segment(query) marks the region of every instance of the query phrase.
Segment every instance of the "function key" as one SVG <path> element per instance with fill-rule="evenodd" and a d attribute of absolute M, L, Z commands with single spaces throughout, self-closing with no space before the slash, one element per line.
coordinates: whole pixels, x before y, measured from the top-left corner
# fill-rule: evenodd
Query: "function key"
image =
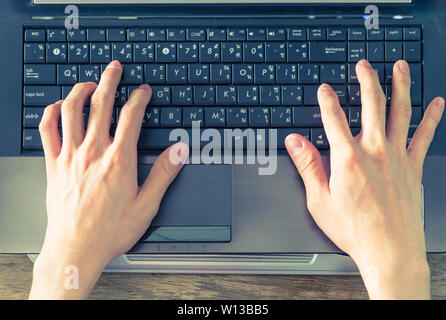
<path fill-rule="evenodd" d="M 184 41 L 186 38 L 186 34 L 185 29 L 175 28 L 170 28 L 168 29 L 167 30 L 167 40 L 170 41 Z"/>
<path fill-rule="evenodd" d="M 361 41 L 366 40 L 365 29 L 366 28 L 349 28 L 348 33 L 349 33 L 348 38 L 348 40 L 359 41 Z"/>
<path fill-rule="evenodd" d="M 265 29 L 261 28 L 248 28 L 247 36 L 247 40 L 250 41 L 265 41 L 266 37 L 265 33 Z"/>
<path fill-rule="evenodd" d="M 146 34 L 146 29 L 144 28 L 133 28 L 127 30 L 127 40 L 130 41 L 146 41 L 147 37 Z"/>
<path fill-rule="evenodd" d="M 311 40 L 315 40 L 317 41 L 322 40 L 326 40 L 326 30 L 325 28 L 315 27 L 311 27 L 313 28 L 309 28 L 308 35 L 308 39 Z"/>
<path fill-rule="evenodd" d="M 85 30 L 79 29 L 72 29 L 67 32 L 67 37 L 68 41 L 77 42 L 86 41 L 86 34 Z"/>
<path fill-rule="evenodd" d="M 208 30 L 208 34 L 207 36 L 209 41 L 225 41 L 226 39 L 227 32 L 226 29 L 209 28 Z"/>
<path fill-rule="evenodd" d="M 327 40 L 336 41 L 345 41 L 346 39 L 346 30 L 343 28 L 328 28 L 327 31 Z"/>
<path fill-rule="evenodd" d="M 165 29 L 157 28 L 149 28 L 147 31 L 147 37 L 149 41 L 165 41 L 166 39 L 166 31 Z"/>
<path fill-rule="evenodd" d="M 25 41 L 34 42 L 44 42 L 45 40 L 45 30 L 41 29 L 30 29 L 25 31 Z"/>
<path fill-rule="evenodd" d="M 296 27 L 294 28 L 290 28 L 287 30 L 288 36 L 288 40 L 295 41 L 305 41 L 306 39 L 307 32 L 306 28 L 302 28 Z"/>
<path fill-rule="evenodd" d="M 388 40 L 393 40 L 398 41 L 402 40 L 403 36 L 403 32 L 402 28 L 394 27 L 389 27 L 385 29 L 385 39 Z"/>
<path fill-rule="evenodd" d="M 246 30 L 242 28 L 229 28 L 227 32 L 227 40 L 239 40 L 243 41 L 246 40 Z"/>
<path fill-rule="evenodd" d="M 376 41 L 380 41 L 384 40 L 384 30 L 381 28 L 377 29 L 371 29 L 367 30 L 367 40 Z"/>
<path fill-rule="evenodd" d="M 421 29 L 418 27 L 412 27 L 408 28 L 404 28 L 404 40 L 421 40 Z"/>
<path fill-rule="evenodd" d="M 66 30 L 64 29 L 51 29 L 47 30 L 47 41 L 50 42 L 65 42 L 66 40 Z"/>
<path fill-rule="evenodd" d="M 110 41 L 126 41 L 126 33 L 125 29 L 121 28 L 111 28 L 107 29 L 107 40 Z"/>
<path fill-rule="evenodd" d="M 286 40 L 286 29 L 280 28 L 268 28 L 267 31 L 267 40 L 272 41 L 282 41 Z"/>
<path fill-rule="evenodd" d="M 187 30 L 187 40 L 192 41 L 205 41 L 206 39 L 206 33 L 205 29 L 197 28 L 192 28 Z"/>
<path fill-rule="evenodd" d="M 87 40 L 90 41 L 105 41 L 106 37 L 106 34 L 105 29 L 95 28 L 90 28 L 88 29 L 87 30 Z"/>

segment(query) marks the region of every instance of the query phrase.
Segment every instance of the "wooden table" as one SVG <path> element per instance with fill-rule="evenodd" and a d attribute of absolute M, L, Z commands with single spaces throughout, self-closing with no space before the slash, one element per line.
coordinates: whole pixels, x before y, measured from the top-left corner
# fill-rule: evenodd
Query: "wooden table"
<path fill-rule="evenodd" d="M 91 299 L 364 299 L 368 298 L 365 288 L 359 276 L 281 276 L 259 275 L 212 275 L 146 274 L 104 273 L 101 277 L 90 296 Z M 30 288 L 32 276 L 32 264 L 26 255 L 0 255 L 0 299 L 26 299 Z M 446 299 L 446 254 L 430 254 L 428 257 L 431 268 L 432 288 L 432 298 L 437 299 Z"/>

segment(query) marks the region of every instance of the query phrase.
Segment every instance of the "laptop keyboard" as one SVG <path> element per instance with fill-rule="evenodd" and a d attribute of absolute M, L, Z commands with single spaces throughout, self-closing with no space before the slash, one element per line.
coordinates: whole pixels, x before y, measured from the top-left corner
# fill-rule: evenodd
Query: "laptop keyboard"
<path fill-rule="evenodd" d="M 76 82 L 97 81 L 110 60 L 120 60 L 124 69 L 122 80 L 116 94 L 115 109 L 112 126 L 116 125 L 120 110 L 127 100 L 132 90 L 142 83 L 150 84 L 154 93 L 146 111 L 139 142 L 139 149 L 162 149 L 170 145 L 169 134 L 173 128 L 191 128 L 193 121 L 200 121 L 201 127 L 221 130 L 229 128 L 277 129 L 277 146 L 283 149 L 285 137 L 290 133 L 297 132 L 307 137 L 321 150 L 329 147 L 323 128 L 316 94 L 320 83 L 330 83 L 337 93 L 354 135 L 359 133 L 361 124 L 360 89 L 355 72 L 355 64 L 362 59 L 368 59 L 377 71 L 389 105 L 390 101 L 393 63 L 401 58 L 408 61 L 411 68 L 413 113 L 409 135 L 409 140 L 422 118 L 422 30 L 420 26 L 382 27 L 377 30 L 367 30 L 362 27 L 328 27 L 176 28 L 90 28 L 74 30 L 37 28 L 24 29 L 23 126 L 23 150 L 42 150 L 38 127 L 44 107 L 66 97 Z M 84 118 L 87 126 L 89 107 L 84 109 Z"/>

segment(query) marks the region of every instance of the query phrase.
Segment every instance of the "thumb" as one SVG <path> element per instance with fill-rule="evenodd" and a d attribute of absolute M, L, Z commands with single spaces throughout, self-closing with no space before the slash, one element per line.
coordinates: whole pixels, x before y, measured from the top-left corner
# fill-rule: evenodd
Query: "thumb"
<path fill-rule="evenodd" d="M 143 208 L 148 208 L 155 207 L 157 210 L 165 193 L 170 185 L 177 176 L 188 159 L 189 153 L 189 147 L 183 143 L 176 143 L 164 151 L 155 162 L 151 169 L 149 174 L 139 192 L 138 197 Z M 157 213 L 156 212 L 147 213 L 153 216 Z"/>
<path fill-rule="evenodd" d="M 287 150 L 304 182 L 307 196 L 307 205 L 310 212 L 314 215 L 314 211 L 322 211 L 317 208 L 314 208 L 322 202 L 321 200 L 329 193 L 329 186 L 327 176 L 320 153 L 314 146 L 314 145 L 302 136 L 297 134 L 291 134 L 285 139 L 285 143 Z"/>

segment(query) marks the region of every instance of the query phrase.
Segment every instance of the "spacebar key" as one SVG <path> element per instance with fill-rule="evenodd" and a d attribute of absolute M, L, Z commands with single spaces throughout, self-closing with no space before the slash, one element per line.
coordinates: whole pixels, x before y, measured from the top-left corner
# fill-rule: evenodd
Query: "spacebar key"
<path fill-rule="evenodd" d="M 142 129 L 140 135 L 138 143 L 138 148 L 143 149 L 164 149 L 176 143 L 179 139 L 172 141 L 169 140 L 169 136 L 173 129 Z M 189 130 L 185 130 L 188 131 L 189 136 L 190 134 Z"/>

